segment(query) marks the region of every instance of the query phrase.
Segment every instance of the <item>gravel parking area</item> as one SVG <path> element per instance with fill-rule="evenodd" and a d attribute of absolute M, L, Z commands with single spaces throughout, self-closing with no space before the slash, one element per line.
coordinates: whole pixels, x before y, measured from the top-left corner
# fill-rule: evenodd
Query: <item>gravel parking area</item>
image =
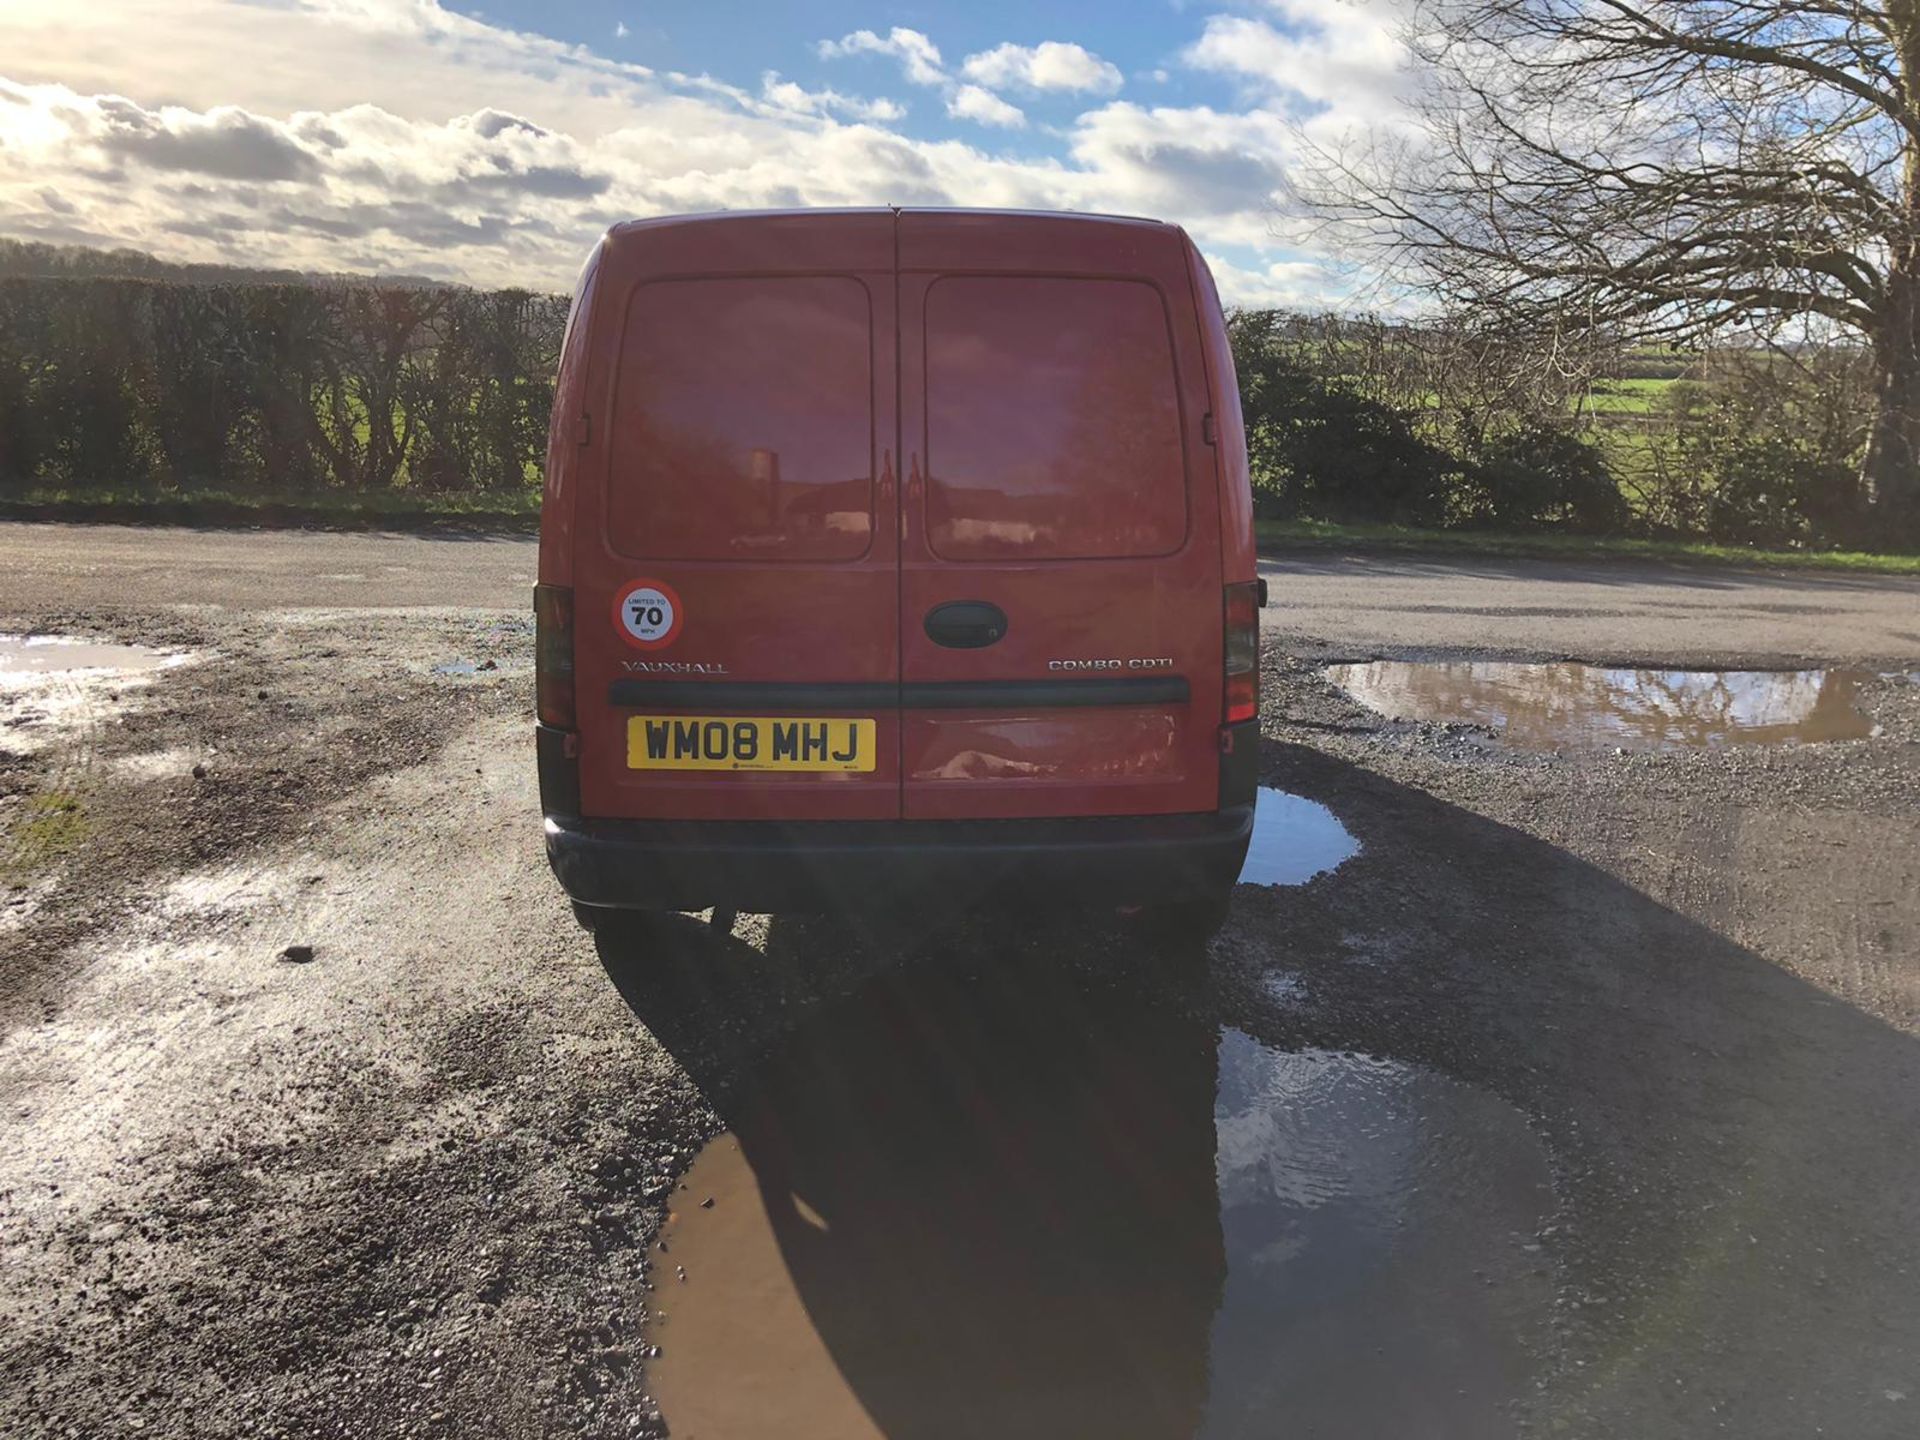
<path fill-rule="evenodd" d="M 673 1338 L 708 1324 L 680 1267 L 707 1198 L 767 1204 L 799 1309 L 877 1433 L 947 1434 L 899 1398 L 974 1373 L 989 1396 L 1069 1373 L 1119 1396 L 1105 1433 L 1368 1433 L 1902 1437 L 1920 1423 L 1920 684 L 1920 592 L 1901 581 L 1315 560 L 1276 563 L 1266 637 L 1263 784 L 1326 809 L 1358 849 L 1300 884 L 1243 887 L 1202 968 L 1160 951 L 1118 916 L 883 910 L 855 917 L 743 916 L 732 935 L 666 916 L 632 949 L 602 955 L 574 925 L 541 857 L 531 747 L 528 542 L 120 531 L 0 526 L 0 629 L 146 647 L 168 664 L 0 688 L 0 1434 L 63 1436 L 654 1435 L 723 1379 L 687 1370 Z M 1859 738 L 1801 745 L 1519 747 L 1488 726 L 1391 716 L 1359 704 L 1325 667 L 1386 657 L 1867 668 Z M 1009 1359 L 1120 1304 L 1153 1356 L 1151 1394 L 1097 1345 L 1031 1373 Z M 1042 1314 L 1020 1298 L 1033 1277 L 1117 1273 L 1132 1286 Z M 1220 1398 L 1249 1337 L 1313 1362 Z M 1311 1315 L 1266 1304 L 1259 1267 L 1285 1264 Z M 936 1253 L 946 1237 L 969 1263 L 914 1259 L 922 1288 L 887 1283 L 887 1257 Z M 802 1247 L 766 1198 L 778 1191 L 820 1219 Z M 890 1097 L 886 1116 L 826 1105 L 828 1094 Z M 1169 1188 L 1117 1182 L 1135 1160 Z"/>

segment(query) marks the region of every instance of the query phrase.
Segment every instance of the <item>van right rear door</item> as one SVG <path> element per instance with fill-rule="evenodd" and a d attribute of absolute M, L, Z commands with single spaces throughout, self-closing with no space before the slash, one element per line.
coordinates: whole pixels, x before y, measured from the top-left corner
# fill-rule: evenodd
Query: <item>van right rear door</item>
<path fill-rule="evenodd" d="M 909 819 L 1119 815 L 1207 811 L 1218 807 L 1223 627 L 1219 504 L 1206 428 L 1207 387 L 1184 237 L 1168 225 L 1080 217 L 905 211 L 899 217 L 900 445 L 906 484 L 901 513 L 900 633 L 902 813 Z"/>

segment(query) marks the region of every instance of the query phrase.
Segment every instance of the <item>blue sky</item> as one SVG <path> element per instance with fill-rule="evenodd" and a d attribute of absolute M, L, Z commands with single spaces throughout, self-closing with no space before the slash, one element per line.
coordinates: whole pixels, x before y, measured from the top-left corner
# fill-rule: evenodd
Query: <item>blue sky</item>
<path fill-rule="evenodd" d="M 468 15 L 545 33 L 660 68 L 708 72 L 739 82 L 771 69 L 810 88 L 833 87 L 889 96 L 909 106 L 903 130 L 925 136 L 952 132 L 937 105 L 926 104 L 897 70 L 874 57 L 860 62 L 819 57 L 816 43 L 865 30 L 884 37 L 897 26 L 925 34 L 953 62 L 1007 43 L 1032 47 L 1051 41 L 1079 44 L 1117 67 L 1138 95 L 1163 103 L 1235 103 L 1235 87 L 1220 76 L 1181 65 L 1180 52 L 1195 39 L 1197 8 L 1158 0 L 1110 1 L 1050 0 L 1021 4 L 1000 0 L 939 4 L 777 4 L 595 3 L 556 7 L 519 3 L 449 6 Z M 1035 124 L 1067 124 L 1078 112 L 1074 95 L 1028 93 L 1025 108 Z"/>
<path fill-rule="evenodd" d="M 1202 245 L 1231 301 L 1311 305 L 1347 303 L 1368 278 L 1354 256 L 1326 254 L 1287 208 L 1287 182 L 1315 149 L 1365 141 L 1397 126 L 1407 73 L 1396 27 L 1406 0 L 974 0 L 970 3 L 691 4 L 676 0 L 601 0 L 573 5 L 402 0 L 10 0 L 0 8 L 0 234 L 97 245 L 128 244 L 173 258 L 442 275 L 475 283 L 562 288 L 604 225 L 632 215 L 773 205 L 902 204 L 994 205 L 1145 213 L 1184 224 Z"/>

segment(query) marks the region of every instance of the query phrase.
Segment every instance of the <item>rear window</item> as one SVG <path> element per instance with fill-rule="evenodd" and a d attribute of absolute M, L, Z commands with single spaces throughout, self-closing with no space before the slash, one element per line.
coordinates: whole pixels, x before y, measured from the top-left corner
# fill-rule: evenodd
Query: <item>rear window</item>
<path fill-rule="evenodd" d="M 861 557 L 871 544 L 874 505 L 871 326 L 868 292 L 862 282 L 845 276 L 663 281 L 643 285 L 633 294 L 623 338 L 610 440 L 613 455 L 608 518 L 613 546 L 630 556 L 693 559 L 843 560 Z"/>
<path fill-rule="evenodd" d="M 1164 302 L 1151 284 L 1120 280 L 1025 277 L 949 277 L 934 283 L 925 302 L 929 544 L 940 557 L 956 560 L 1089 558 L 1169 554 L 1186 542 L 1187 506 L 1177 389 Z"/>

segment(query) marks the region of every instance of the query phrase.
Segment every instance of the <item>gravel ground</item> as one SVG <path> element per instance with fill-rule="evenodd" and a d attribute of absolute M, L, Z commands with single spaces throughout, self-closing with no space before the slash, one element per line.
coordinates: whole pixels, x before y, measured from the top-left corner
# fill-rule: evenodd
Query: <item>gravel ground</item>
<path fill-rule="evenodd" d="M 57 721 L 9 712 L 0 764 L 0 1425 L 4 1435 L 649 1435 L 662 1432 L 646 1383 L 656 1232 L 699 1145 L 733 1119 L 736 1083 L 752 1061 L 880 976 L 952 976 L 986 955 L 1118 985 L 1132 998 L 1281 1046 L 1360 1052 L 1429 1067 L 1523 1111 L 1552 1159 L 1555 1213 L 1536 1241 L 1553 1303 L 1529 1335 L 1536 1379 L 1511 1409 L 1516 1431 L 1562 1435 L 1910 1436 L 1920 1422 L 1920 915 L 1920 688 L 1891 680 L 1867 693 L 1879 734 L 1829 746 L 1669 754 L 1516 754 L 1481 731 L 1397 722 L 1361 709 L 1323 679 L 1323 661 L 1416 653 L 1662 658 L 1581 609 L 1560 644 L 1540 612 L 1569 609 L 1547 573 L 1515 601 L 1524 642 L 1481 620 L 1483 645 L 1438 643 L 1426 620 L 1374 616 L 1350 630 L 1317 604 L 1268 617 L 1265 781 L 1328 805 L 1363 845 L 1356 858 L 1298 888 L 1242 890 L 1197 987 L 1146 942 L 1106 919 L 962 914 L 742 920 L 732 943 L 689 920 L 662 922 L 643 953 L 604 956 L 574 926 L 540 859 L 528 723 L 530 629 L 517 609 L 434 607 L 370 609 L 155 603 L 129 581 L 121 604 L 8 576 L 0 632 L 32 629 L 178 649 L 190 662 L 66 696 Z M 1740 592 L 1740 650 L 1693 625 L 1692 652 L 1816 656 L 1798 634 L 1751 646 L 1766 596 Z M 1885 637 L 1834 654 L 1914 663 Z"/>

